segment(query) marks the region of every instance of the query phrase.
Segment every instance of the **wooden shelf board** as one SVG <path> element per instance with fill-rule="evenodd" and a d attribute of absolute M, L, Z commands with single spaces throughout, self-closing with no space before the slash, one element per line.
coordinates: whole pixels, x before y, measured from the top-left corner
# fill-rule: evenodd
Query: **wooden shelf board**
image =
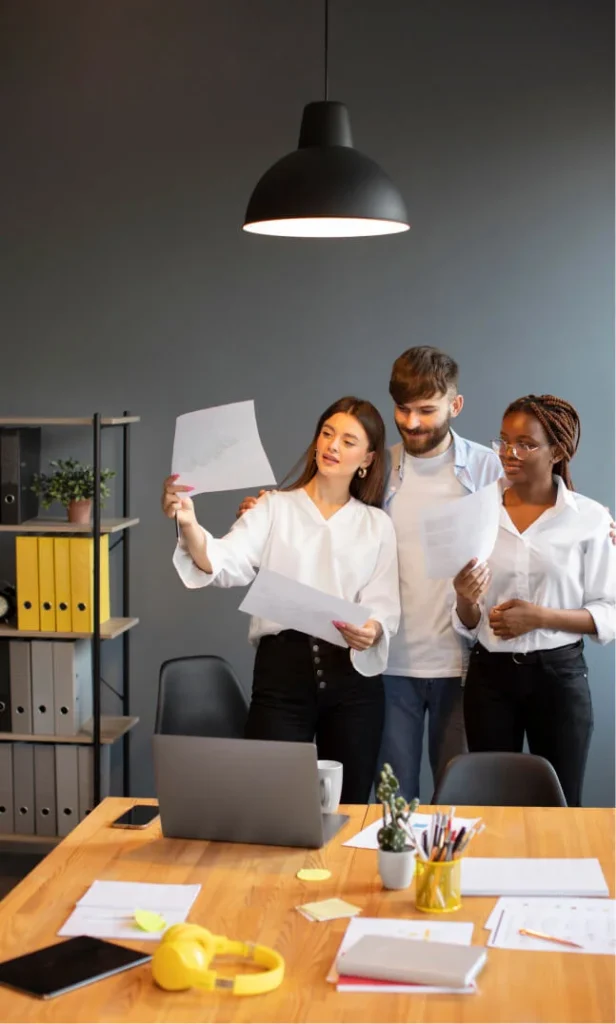
<path fill-rule="evenodd" d="M 70 639 L 91 638 L 94 634 L 83 632 L 69 632 L 22 630 L 6 625 L 0 625 L 0 639 L 38 639 L 53 640 Z M 132 617 L 125 618 L 115 617 L 101 623 L 101 640 L 110 640 L 115 638 L 138 624 L 139 619 Z"/>
<path fill-rule="evenodd" d="M 56 518 L 45 519 L 37 517 L 15 525 L 6 525 L 0 524 L 0 532 L 14 533 L 18 534 L 27 533 L 89 534 L 93 532 L 91 524 L 83 524 L 71 523 L 64 519 Z M 101 534 L 113 534 L 138 524 L 139 518 L 133 517 L 129 518 L 110 518 L 101 520 Z"/>
<path fill-rule="evenodd" d="M 93 424 L 93 417 L 29 417 L 17 416 L 15 417 L 0 417 L 0 426 L 84 426 Z M 121 416 L 117 417 L 101 417 L 101 426 L 115 426 L 140 422 L 140 416 Z"/>
<path fill-rule="evenodd" d="M 21 742 L 92 745 L 92 719 L 89 719 L 84 725 L 79 733 L 75 735 L 46 735 L 11 732 L 0 732 L 0 742 Z M 107 745 L 115 742 L 134 727 L 140 720 L 135 716 L 102 716 L 101 718 L 101 743 Z"/>

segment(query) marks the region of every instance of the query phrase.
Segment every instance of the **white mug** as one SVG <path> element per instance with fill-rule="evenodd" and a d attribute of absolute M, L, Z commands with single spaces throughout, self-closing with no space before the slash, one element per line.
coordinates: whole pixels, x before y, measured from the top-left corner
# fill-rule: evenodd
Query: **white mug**
<path fill-rule="evenodd" d="M 323 813 L 335 813 L 339 806 L 341 795 L 343 775 L 343 765 L 339 762 L 331 760 L 318 760 L 318 770 L 321 807 Z"/>

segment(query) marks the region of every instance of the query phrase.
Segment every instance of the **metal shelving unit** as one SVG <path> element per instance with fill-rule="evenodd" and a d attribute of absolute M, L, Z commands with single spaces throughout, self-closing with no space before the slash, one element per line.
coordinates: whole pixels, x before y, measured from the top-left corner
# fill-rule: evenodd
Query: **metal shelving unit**
<path fill-rule="evenodd" d="M 90 426 L 92 433 L 94 492 L 92 507 L 92 524 L 72 524 L 65 520 L 38 518 L 14 525 L 0 525 L 0 533 L 67 534 L 92 536 L 94 542 L 93 563 L 93 633 L 30 631 L 0 625 L 0 639 L 40 639 L 55 640 L 91 638 L 92 649 L 93 716 L 77 736 L 47 736 L 35 734 L 0 733 L 0 742 L 43 742 L 87 744 L 93 745 L 94 767 L 94 807 L 101 801 L 101 746 L 123 739 L 123 796 L 130 794 L 130 731 L 139 719 L 130 715 L 130 631 L 140 620 L 130 616 L 130 529 L 140 521 L 130 515 L 130 427 L 141 419 L 127 412 L 119 417 L 103 417 L 98 412 L 89 418 L 0 417 L 0 427 Z M 101 514 L 100 485 L 101 481 L 102 430 L 119 427 L 123 432 L 122 447 L 122 516 L 103 520 Z M 115 544 L 122 545 L 122 615 L 100 622 L 100 584 L 101 580 L 100 537 L 106 534 L 118 534 Z M 119 637 L 122 641 L 122 716 L 101 716 L 101 644 Z M 40 843 L 42 847 L 54 841 L 49 837 L 12 835 L 0 835 L 0 843 L 6 840 L 27 843 Z"/>

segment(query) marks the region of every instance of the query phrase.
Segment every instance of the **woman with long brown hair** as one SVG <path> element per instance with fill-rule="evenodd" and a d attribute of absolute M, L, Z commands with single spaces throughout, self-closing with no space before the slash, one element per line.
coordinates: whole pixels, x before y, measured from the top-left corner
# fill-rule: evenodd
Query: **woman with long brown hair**
<path fill-rule="evenodd" d="M 285 489 L 264 495 L 222 539 L 216 539 L 197 523 L 192 501 L 173 476 L 165 481 L 162 511 L 181 526 L 181 538 L 173 560 L 186 587 L 247 585 L 261 566 L 367 608 L 371 616 L 361 628 L 338 622 L 334 623 L 351 650 L 256 617 L 251 620 L 249 639 L 257 646 L 251 703 L 246 730 L 246 738 L 317 743 L 318 757 L 343 762 L 343 803 L 367 803 L 374 775 L 383 725 L 384 695 L 381 673 L 386 664 L 390 637 L 397 631 L 400 614 L 396 541 L 391 520 L 381 508 L 385 483 L 385 429 L 381 416 L 371 403 L 349 396 L 334 403 L 320 417 L 299 477 Z"/>
<path fill-rule="evenodd" d="M 559 778 L 569 806 L 580 806 L 587 754 L 593 727 L 593 715 L 583 643 L 584 635 L 604 644 L 614 640 L 616 629 L 616 552 L 609 536 L 610 515 L 602 505 L 573 491 L 569 465 L 580 439 L 579 415 L 570 403 L 553 395 L 528 395 L 510 404 L 506 409 L 499 438 L 492 442 L 504 468 L 500 525 L 494 550 L 487 564 L 466 566 L 453 582 L 458 597 L 453 626 L 474 641 L 464 693 L 464 718 L 470 751 L 522 751 L 525 734 L 531 752 L 550 760 Z"/>

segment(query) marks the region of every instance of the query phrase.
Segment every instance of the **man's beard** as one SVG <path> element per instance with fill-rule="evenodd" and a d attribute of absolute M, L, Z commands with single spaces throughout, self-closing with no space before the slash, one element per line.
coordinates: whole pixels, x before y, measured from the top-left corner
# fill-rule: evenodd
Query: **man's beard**
<path fill-rule="evenodd" d="M 414 456 L 423 455 L 432 451 L 440 445 L 450 432 L 450 426 L 451 416 L 448 415 L 446 419 L 440 426 L 427 431 L 406 431 L 397 426 L 402 439 L 404 448 L 407 453 Z"/>

